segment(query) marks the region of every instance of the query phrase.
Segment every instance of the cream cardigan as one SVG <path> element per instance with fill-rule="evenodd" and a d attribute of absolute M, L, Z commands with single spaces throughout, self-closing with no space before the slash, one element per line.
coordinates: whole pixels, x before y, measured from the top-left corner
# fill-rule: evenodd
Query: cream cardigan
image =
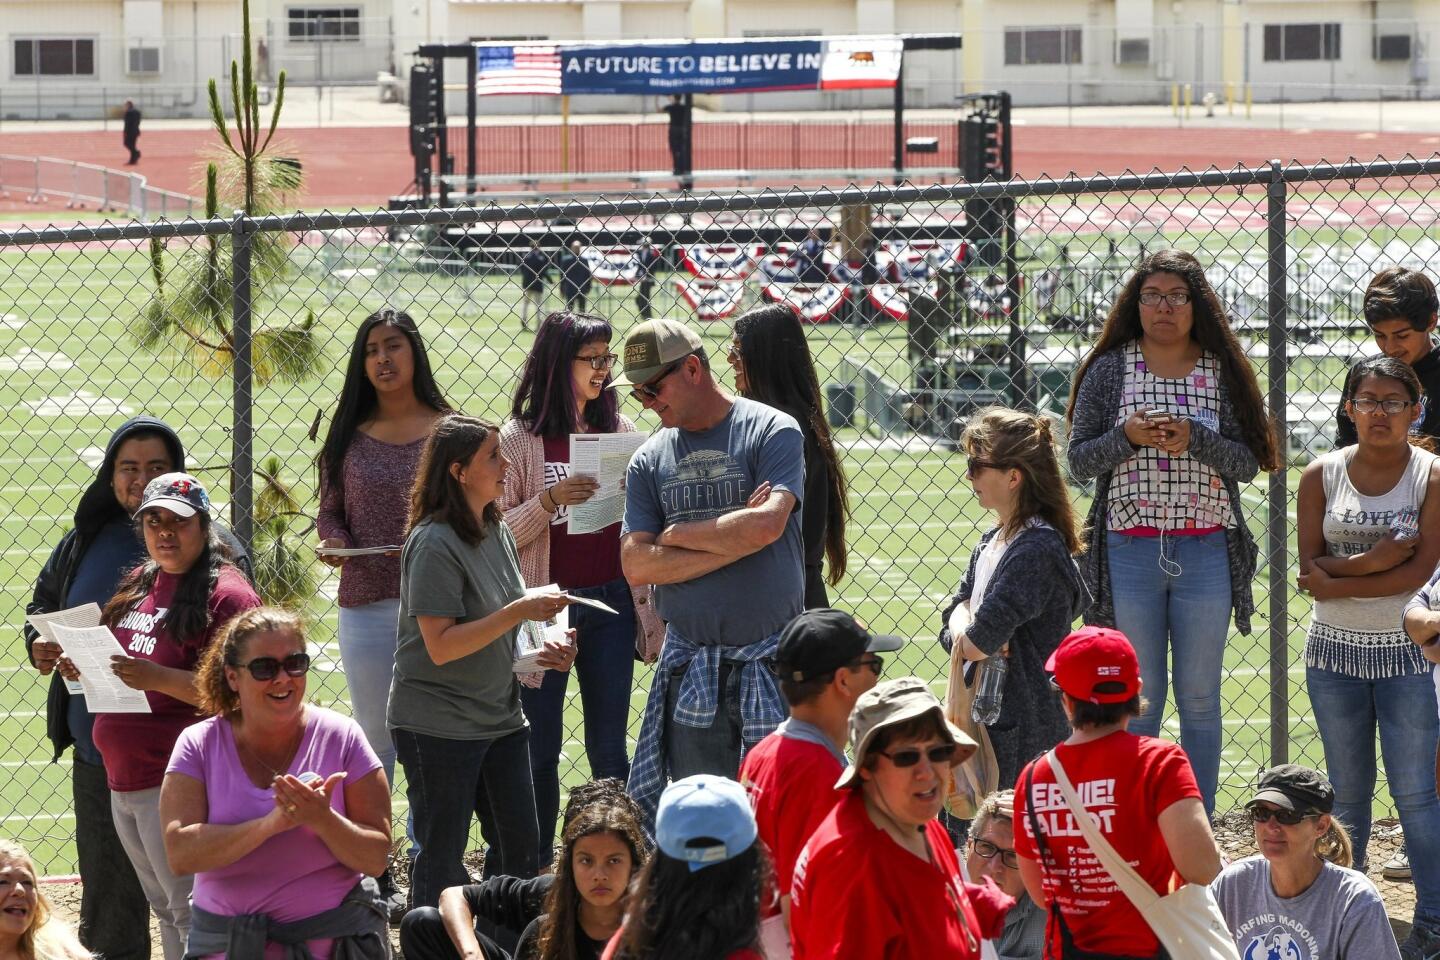
<path fill-rule="evenodd" d="M 505 480 L 505 491 L 499 506 L 516 542 L 523 579 L 528 588 L 549 584 L 550 541 L 549 530 L 551 515 L 540 502 L 544 488 L 544 444 L 542 438 L 533 435 L 518 421 L 512 418 L 505 421 L 500 430 L 500 448 L 508 464 Z M 651 586 L 645 585 L 631 587 L 637 625 L 636 650 L 646 662 L 654 662 L 658 657 L 664 637 L 665 626 L 653 608 Z M 618 415 L 619 432 L 634 432 L 635 424 L 623 415 Z"/>

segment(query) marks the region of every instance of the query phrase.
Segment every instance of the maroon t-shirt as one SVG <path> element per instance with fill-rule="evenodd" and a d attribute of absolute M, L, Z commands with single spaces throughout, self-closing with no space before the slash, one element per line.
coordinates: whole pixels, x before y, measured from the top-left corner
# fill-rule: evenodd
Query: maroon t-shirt
<path fill-rule="evenodd" d="M 561 506 L 552 517 L 549 528 L 550 546 L 550 578 L 564 590 L 599 586 L 623 576 L 619 552 L 620 522 L 593 533 L 577 535 L 569 534 L 569 507 Z M 544 438 L 544 486 L 548 487 L 569 477 L 569 436 L 556 439 Z"/>
<path fill-rule="evenodd" d="M 262 602 L 242 573 L 228 564 L 220 571 L 208 603 L 210 622 L 203 635 L 175 640 L 165 628 L 164 620 L 181 578 L 161 571 L 149 593 L 111 631 L 129 656 L 177 669 L 194 670 L 203 651 L 221 627 L 241 611 L 259 606 Z M 183 729 L 203 719 L 196 707 L 156 691 L 145 692 L 152 712 L 148 714 L 97 713 L 92 734 L 104 761 L 110 790 L 126 792 L 150 789 L 161 785 L 173 747 Z"/>

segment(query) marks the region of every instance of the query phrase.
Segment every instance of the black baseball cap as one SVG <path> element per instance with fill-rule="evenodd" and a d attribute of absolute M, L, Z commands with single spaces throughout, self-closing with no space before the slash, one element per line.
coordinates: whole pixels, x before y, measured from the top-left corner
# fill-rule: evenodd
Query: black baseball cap
<path fill-rule="evenodd" d="M 1247 806 L 1263 801 L 1285 810 L 1301 813 L 1315 812 L 1324 814 L 1332 812 L 1334 801 L 1334 789 L 1327 777 L 1319 771 L 1297 764 L 1283 764 L 1264 771 L 1258 779 L 1255 794 Z"/>
<path fill-rule="evenodd" d="M 833 608 L 816 608 L 805 611 L 790 622 L 781 633 L 772 664 L 773 672 L 782 679 L 800 682 L 831 673 L 867 652 L 888 652 L 898 650 L 905 641 L 902 637 L 890 635 L 872 635 L 849 614 Z"/>

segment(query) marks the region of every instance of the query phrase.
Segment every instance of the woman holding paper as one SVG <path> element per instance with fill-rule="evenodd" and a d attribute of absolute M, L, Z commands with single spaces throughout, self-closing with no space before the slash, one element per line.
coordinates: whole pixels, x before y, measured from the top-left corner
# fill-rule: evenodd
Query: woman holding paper
<path fill-rule="evenodd" d="M 169 472 L 147 483 L 135 516 L 150 558 L 126 576 L 102 613 L 102 623 L 112 631 L 126 655 L 113 657 L 113 673 L 128 687 L 146 692 L 149 713 L 104 713 L 97 715 L 93 735 L 106 769 L 116 830 L 158 921 L 166 960 L 181 960 L 190 923 L 191 877 L 175 875 L 166 860 L 159 809 L 160 788 L 171 751 L 182 731 L 198 721 L 195 670 L 203 652 L 220 629 L 237 613 L 260 605 L 260 600 L 242 573 L 231 564 L 211 520 L 209 497 L 201 484 L 190 475 Z M 78 676 L 74 666 L 62 658 L 60 670 L 68 676 Z"/>
<path fill-rule="evenodd" d="M 321 560 L 340 569 L 338 643 L 353 714 L 384 767 L 388 783 L 394 783 L 395 751 L 384 716 L 393 672 L 399 603 L 400 563 L 397 552 L 346 557 L 327 556 L 329 549 L 378 547 L 402 543 L 405 531 L 404 521 L 422 445 L 436 419 L 451 409 L 435 382 L 423 339 L 408 314 L 388 308 L 374 312 L 361 323 L 354 339 L 339 402 L 317 461 L 321 499 L 317 519 Z M 387 870 L 379 880 L 393 907 L 403 913 L 405 898 L 397 893 Z"/>
<path fill-rule="evenodd" d="M 409 512 L 409 532 L 402 552 L 398 641 L 387 718 L 407 781 L 407 793 L 420 850 L 412 865 L 411 906 L 436 906 L 442 889 L 469 882 L 463 861 L 472 815 L 478 816 L 489 851 L 485 859 L 485 875 L 535 876 L 542 864 L 529 762 L 529 729 L 521 709 L 514 664 L 517 632 L 526 620 L 549 620 L 570 602 L 559 590 L 525 591 L 514 540 L 496 505 L 504 490 L 506 461 L 500 451 L 498 428 L 471 417 L 451 413 L 437 422 L 423 448 Z M 547 641 L 537 663 L 544 668 L 567 669 L 575 658 L 575 643 L 571 641 Z"/>
<path fill-rule="evenodd" d="M 617 356 L 609 351 L 612 329 L 607 320 L 584 314 L 559 311 L 541 321 L 514 399 L 511 418 L 500 429 L 500 445 L 508 466 L 500 507 L 515 539 L 526 587 L 535 588 L 553 583 L 573 595 L 597 599 L 620 611 L 619 616 L 577 605 L 569 611 L 581 651 L 576 659 L 584 716 L 584 737 L 592 778 L 629 778 L 626 737 L 635 651 L 652 661 L 657 656 L 665 628 L 649 603 L 649 587 L 631 590 L 620 569 L 618 520 L 598 531 L 582 533 L 571 531 L 570 509 L 593 498 L 598 485 L 595 477 L 571 472 L 571 434 L 634 433 L 634 423 L 618 413 L 615 393 L 607 388 Z M 559 805 L 559 757 L 564 735 L 563 713 L 569 676 L 564 670 L 522 676 L 522 703 L 531 727 L 531 766 L 539 816 L 542 863 L 549 860 Z"/>

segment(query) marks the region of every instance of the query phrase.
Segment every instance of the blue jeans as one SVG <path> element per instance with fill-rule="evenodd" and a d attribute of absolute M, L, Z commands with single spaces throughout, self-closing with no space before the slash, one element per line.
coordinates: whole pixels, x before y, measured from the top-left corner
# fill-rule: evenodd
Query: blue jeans
<path fill-rule="evenodd" d="M 1150 705 L 1145 714 L 1131 722 L 1129 729 L 1138 735 L 1159 736 L 1170 682 L 1173 678 L 1182 745 L 1194 771 L 1207 814 L 1213 815 L 1219 775 L 1222 734 L 1220 689 L 1231 608 L 1230 575 L 1224 530 L 1203 536 L 1138 537 L 1107 533 L 1106 545 L 1117 628 L 1127 635 L 1137 652 L 1143 683 L 1142 693 Z M 1167 661 L 1173 656 L 1173 669 L 1167 673 Z"/>
<path fill-rule="evenodd" d="M 739 664 L 726 661 L 719 666 L 719 697 L 714 719 L 710 727 L 703 729 L 675 722 L 674 709 L 686 670 L 683 666 L 672 673 L 667 687 L 665 713 L 665 748 L 670 782 L 701 773 L 737 778 L 742 750 L 742 720 L 740 702 L 741 669 Z"/>
<path fill-rule="evenodd" d="M 485 876 L 507 875 L 530 879 L 539 872 L 539 842 L 534 795 L 530 778 L 528 727 L 496 739 L 468 741 L 439 738 L 401 729 L 393 730 L 398 759 L 406 774 L 408 796 L 420 849 L 411 866 L 410 907 L 435 906 L 443 889 L 471 882 L 463 861 L 468 841 L 472 815 L 479 820 L 482 836 L 488 848 L 484 868 Z"/>
<path fill-rule="evenodd" d="M 341 607 L 339 611 L 338 642 L 341 662 L 350 696 L 352 714 L 381 763 L 392 790 L 395 784 L 396 751 L 386 720 L 388 698 L 393 677 L 399 607 L 399 599 L 388 599 L 356 607 Z M 407 815 L 407 835 L 410 842 L 409 856 L 413 859 L 418 852 L 412 812 Z"/>
<path fill-rule="evenodd" d="M 627 731 L 634 660 L 636 626 L 633 599 L 626 581 L 622 578 L 597 587 L 572 589 L 574 595 L 601 600 L 620 612 L 619 617 L 579 604 L 569 607 L 570 624 L 577 630 L 578 653 L 572 670 L 577 673 L 583 710 L 584 741 L 592 778 L 628 779 Z M 564 712 L 570 671 L 547 670 L 540 688 L 521 687 L 522 708 L 531 725 L 530 759 L 538 815 L 542 863 L 550 862 L 559 808 L 559 759 L 565 735 Z"/>
<path fill-rule="evenodd" d="M 1417 899 L 1414 922 L 1433 928 L 1440 924 L 1440 804 L 1436 792 L 1435 761 L 1440 739 L 1436 692 L 1430 672 L 1379 679 L 1365 679 L 1307 666 L 1306 681 L 1324 751 L 1327 773 L 1336 793 L 1333 814 L 1345 823 L 1353 839 L 1356 869 L 1364 870 L 1366 849 L 1371 831 L 1372 806 L 1376 781 L 1376 730 L 1377 726 L 1388 786 L 1403 828 Z"/>

